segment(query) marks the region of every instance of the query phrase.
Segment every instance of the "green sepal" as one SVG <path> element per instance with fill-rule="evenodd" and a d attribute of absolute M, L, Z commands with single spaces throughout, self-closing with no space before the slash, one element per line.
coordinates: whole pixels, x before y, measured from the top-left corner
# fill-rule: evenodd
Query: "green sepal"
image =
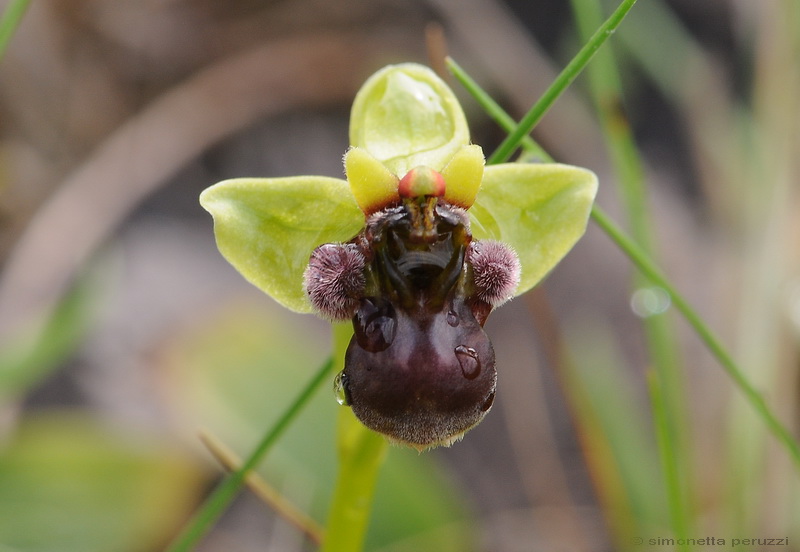
<path fill-rule="evenodd" d="M 350 123 L 350 137 L 351 145 L 362 148 L 384 164 L 390 172 L 400 177 L 416 166 L 428 166 L 439 172 L 459 149 L 469 143 L 469 131 L 464 113 L 454 93 L 432 70 L 419 64 L 408 63 L 388 66 L 378 71 L 367 80 L 357 94 L 352 107 Z"/>
<path fill-rule="evenodd" d="M 474 205 L 469 211 L 473 238 L 499 240 L 512 247 L 518 254 L 521 265 L 521 279 L 515 295 L 519 295 L 535 286 L 567 253 L 584 233 L 597 189 L 597 178 L 591 171 L 573 166 L 558 164 L 503 164 L 486 167 L 482 184 Z"/>
<path fill-rule="evenodd" d="M 306 313 L 313 311 L 303 289 L 303 274 L 313 250 L 320 244 L 346 241 L 355 236 L 364 225 L 364 218 L 345 180 L 316 176 L 300 176 L 283 178 L 244 178 L 223 181 L 205 190 L 200 197 L 201 204 L 214 217 L 214 230 L 218 248 L 224 257 L 250 282 L 290 310 Z"/>

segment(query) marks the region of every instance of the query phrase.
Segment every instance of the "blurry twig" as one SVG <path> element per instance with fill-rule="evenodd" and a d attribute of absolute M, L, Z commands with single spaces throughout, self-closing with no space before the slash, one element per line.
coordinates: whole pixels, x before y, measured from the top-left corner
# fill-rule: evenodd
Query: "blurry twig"
<path fill-rule="evenodd" d="M 237 470 L 231 472 L 211 493 L 167 549 L 170 552 L 187 552 L 193 549 L 219 518 L 244 485 L 248 475 L 263 459 L 305 406 L 324 380 L 329 377 L 334 364 L 333 357 L 329 357 L 274 424 L 264 435 L 256 447 Z"/>
<path fill-rule="evenodd" d="M 322 542 L 324 531 L 321 525 L 298 508 L 271 486 L 255 472 L 249 472 L 245 479 L 246 484 L 257 496 L 272 508 L 282 517 L 301 531 L 318 546 Z M 200 438 L 203 443 L 221 465 L 230 472 L 235 472 L 241 468 L 243 462 L 224 443 L 207 431 L 200 432 Z"/>
<path fill-rule="evenodd" d="M 445 61 L 448 49 L 446 36 L 443 28 L 441 24 L 437 22 L 430 22 L 425 29 L 425 38 L 428 60 L 431 67 L 442 79 L 448 79 L 449 75 L 445 66 Z"/>

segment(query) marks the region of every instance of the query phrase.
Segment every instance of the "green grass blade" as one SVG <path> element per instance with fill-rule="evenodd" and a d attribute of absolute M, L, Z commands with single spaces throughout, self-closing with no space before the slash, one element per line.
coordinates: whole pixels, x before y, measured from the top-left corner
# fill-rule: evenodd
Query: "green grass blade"
<path fill-rule="evenodd" d="M 624 0 L 586 44 L 562 71 L 542 96 L 522 119 L 517 126 L 488 159 L 486 163 L 491 164 L 501 163 L 509 159 L 521 142 L 524 136 L 528 135 L 555 101 L 585 67 L 603 43 L 611 36 L 633 6 L 637 0 Z"/>
<path fill-rule="evenodd" d="M 94 273 L 82 277 L 58 302 L 53 311 L 41 325 L 33 328 L 19 328 L 5 339 L 0 347 L 0 403 L 21 396 L 61 366 L 65 360 L 77 349 L 91 327 L 99 302 L 99 280 Z"/>
<path fill-rule="evenodd" d="M 751 385 L 740 368 L 719 340 L 702 319 L 663 274 L 657 266 L 632 238 L 619 228 L 605 212 L 595 205 L 592 210 L 592 219 L 629 258 L 643 274 L 669 294 L 673 304 L 693 328 L 698 336 L 740 390 L 756 412 L 785 449 L 800 471 L 800 446 L 785 426 L 778 420 L 757 390 Z M 481 104 L 496 103 L 478 85 L 471 91 Z M 510 131 L 511 126 L 506 126 L 501 120 L 498 121 L 505 130 Z M 448 65 L 452 69 L 456 64 L 451 61 Z M 459 73 L 454 73 L 457 79 Z"/>
<path fill-rule="evenodd" d="M 168 548 L 166 552 L 189 552 L 210 529 L 244 485 L 247 474 L 257 466 L 266 454 L 303 408 L 323 381 L 329 377 L 334 361 L 332 356 L 320 367 L 305 387 L 277 421 L 240 468 L 226 477 L 207 499 L 203 506 L 196 514 L 189 524 Z"/>
<path fill-rule="evenodd" d="M 481 88 L 479 84 L 451 57 L 447 57 L 445 61 L 447 68 L 456 79 L 470 94 L 493 120 L 502 128 L 510 133 L 517 127 L 517 122 Z M 529 135 L 523 135 L 520 144 L 529 155 L 544 162 L 555 162 L 553 158 L 537 143 Z"/>
<path fill-rule="evenodd" d="M 667 525 L 668 515 L 652 428 L 643 414 L 643 406 L 638 399 L 637 383 L 632 380 L 622 355 L 608 326 L 596 320 L 582 318 L 570 322 L 562 355 L 567 397 L 578 423 L 576 427 L 588 468 L 617 549 L 625 550 L 641 535 L 658 534 Z"/>
<path fill-rule="evenodd" d="M 651 376 L 650 393 L 669 504 L 673 531 L 680 541 L 685 541 L 691 532 L 692 506 L 691 446 L 688 431 L 685 385 L 677 340 L 666 312 L 643 318 L 643 324 L 650 358 L 656 370 Z M 597 54 L 587 72 L 590 92 L 617 178 L 618 188 L 623 201 L 633 237 L 652 259 L 656 257 L 642 161 L 626 116 L 623 109 L 623 94 L 619 72 L 611 49 L 607 48 Z M 586 39 L 602 20 L 602 9 L 598 0 L 572 0 L 574 18 L 582 36 Z M 653 284 L 637 273 L 633 281 L 636 288 Z"/>
<path fill-rule="evenodd" d="M 639 246 L 617 226 L 599 207 L 595 206 L 592 212 L 592 218 L 599 226 L 629 258 L 646 277 L 669 294 L 673 305 L 683 316 L 732 380 L 778 441 L 786 450 L 800 472 L 800 446 L 791 433 L 778 419 L 769 407 L 763 397 L 748 380 L 741 369 L 715 335 L 702 319 Z"/>

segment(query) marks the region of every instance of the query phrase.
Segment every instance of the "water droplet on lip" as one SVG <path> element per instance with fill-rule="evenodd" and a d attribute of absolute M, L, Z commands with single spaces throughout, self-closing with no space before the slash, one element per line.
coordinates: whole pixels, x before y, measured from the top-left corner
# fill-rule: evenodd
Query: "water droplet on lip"
<path fill-rule="evenodd" d="M 351 403 L 351 399 L 348 384 L 348 376 L 342 371 L 337 374 L 334 380 L 334 390 L 336 401 L 343 406 L 349 406 Z"/>
<path fill-rule="evenodd" d="M 448 324 L 452 327 L 455 327 L 459 325 L 459 318 L 456 312 L 452 310 L 448 311 L 448 312 L 446 316 L 446 320 Z"/>
<path fill-rule="evenodd" d="M 464 345 L 458 345 L 454 351 L 461 367 L 462 372 L 465 378 L 470 379 L 475 379 L 480 374 L 481 368 L 481 364 L 475 349 Z"/>

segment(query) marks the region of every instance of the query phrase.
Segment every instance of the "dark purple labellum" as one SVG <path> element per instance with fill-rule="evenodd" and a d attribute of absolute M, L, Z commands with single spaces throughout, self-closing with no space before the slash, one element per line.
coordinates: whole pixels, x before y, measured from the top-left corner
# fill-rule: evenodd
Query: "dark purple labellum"
<path fill-rule="evenodd" d="M 519 277 L 519 264 L 513 251 L 499 242 L 473 242 L 465 210 L 446 203 L 442 197 L 427 195 L 402 198 L 401 203 L 370 215 L 363 231 L 348 244 L 325 244 L 313 252 L 306 276 L 306 289 L 315 307 L 331 319 L 352 318 L 354 334 L 346 353 L 344 370 L 337 376 L 336 389 L 340 402 L 351 406 L 355 415 L 368 427 L 398 441 L 420 449 L 453 442 L 481 420 L 493 403 L 496 387 L 495 355 L 482 326 L 492 308 L 512 295 Z"/>

